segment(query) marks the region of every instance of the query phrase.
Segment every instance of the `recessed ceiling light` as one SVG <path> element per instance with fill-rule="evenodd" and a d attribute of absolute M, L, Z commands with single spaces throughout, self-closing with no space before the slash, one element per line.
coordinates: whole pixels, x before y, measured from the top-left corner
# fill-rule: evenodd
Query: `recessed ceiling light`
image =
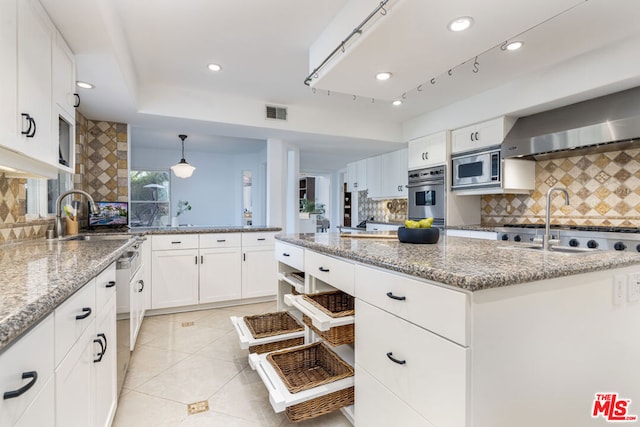
<path fill-rule="evenodd" d="M 384 81 L 390 79 L 392 75 L 390 72 L 379 72 L 375 76 L 377 80 Z"/>
<path fill-rule="evenodd" d="M 217 64 L 212 63 L 207 65 L 208 69 L 212 71 L 220 71 L 222 67 L 221 66 Z"/>
<path fill-rule="evenodd" d="M 464 17 L 460 17 L 455 19 L 448 24 L 448 28 L 452 31 L 457 32 L 463 31 L 467 29 L 472 25 L 473 21 L 472 17 L 465 16 Z"/>
<path fill-rule="evenodd" d="M 513 51 L 520 49 L 523 45 L 524 43 L 520 41 L 513 41 L 515 42 L 510 42 L 510 43 L 506 45 L 506 50 Z"/>
<path fill-rule="evenodd" d="M 393 104 L 391 105 L 398 106 L 402 105 L 402 101 L 400 100 L 395 100 L 391 103 Z"/>
<path fill-rule="evenodd" d="M 77 81 L 76 84 L 78 87 L 86 89 L 93 89 L 95 86 L 89 83 L 88 83 L 81 81 Z"/>

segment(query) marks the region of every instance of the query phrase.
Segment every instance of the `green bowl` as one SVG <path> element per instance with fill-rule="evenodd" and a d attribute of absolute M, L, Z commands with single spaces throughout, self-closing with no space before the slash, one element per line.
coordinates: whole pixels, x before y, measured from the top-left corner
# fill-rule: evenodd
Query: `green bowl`
<path fill-rule="evenodd" d="M 434 244 L 438 242 L 440 233 L 438 228 L 413 228 L 399 227 L 397 233 L 399 241 L 404 243 L 423 244 Z"/>

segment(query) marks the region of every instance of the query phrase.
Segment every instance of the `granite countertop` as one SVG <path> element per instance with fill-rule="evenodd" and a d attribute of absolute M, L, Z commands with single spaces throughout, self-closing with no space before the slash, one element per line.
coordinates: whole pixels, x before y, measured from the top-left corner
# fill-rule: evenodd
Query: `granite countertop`
<path fill-rule="evenodd" d="M 179 227 L 135 227 L 130 229 L 129 232 L 135 234 L 190 234 L 213 233 L 264 232 L 277 232 L 283 230 L 279 227 L 261 226 L 183 226 Z"/>
<path fill-rule="evenodd" d="M 342 237 L 335 233 L 280 235 L 276 239 L 311 249 L 329 255 L 341 257 L 467 290 L 474 291 L 583 273 L 640 264 L 640 253 L 634 252 L 603 251 L 575 254 L 551 253 L 528 248 L 530 244 L 447 236 L 441 235 L 438 244 L 414 245 L 400 242 L 394 239 L 356 238 Z"/>
<path fill-rule="evenodd" d="M 70 296 L 120 257 L 138 239 L 124 234 L 122 239 L 112 240 L 69 241 L 61 240 L 36 240 L 0 246 L 0 352 L 17 338 L 45 317 Z"/>

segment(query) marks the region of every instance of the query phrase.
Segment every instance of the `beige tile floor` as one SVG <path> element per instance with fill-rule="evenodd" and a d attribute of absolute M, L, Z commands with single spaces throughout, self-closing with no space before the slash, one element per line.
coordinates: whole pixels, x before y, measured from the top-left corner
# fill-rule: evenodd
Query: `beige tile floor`
<path fill-rule="evenodd" d="M 275 311 L 275 302 L 264 303 L 159 316 L 145 317 L 120 397 L 113 427 L 174 427 L 217 427 L 268 427 L 275 426 L 351 427 L 350 423 L 338 412 L 300 423 L 290 423 L 284 413 L 275 414 L 270 404 L 268 394 L 258 375 L 247 364 L 247 351 L 239 348 L 237 336 L 229 320 L 229 316 L 242 316 Z M 187 404 L 207 400 L 209 411 L 188 415 Z"/>

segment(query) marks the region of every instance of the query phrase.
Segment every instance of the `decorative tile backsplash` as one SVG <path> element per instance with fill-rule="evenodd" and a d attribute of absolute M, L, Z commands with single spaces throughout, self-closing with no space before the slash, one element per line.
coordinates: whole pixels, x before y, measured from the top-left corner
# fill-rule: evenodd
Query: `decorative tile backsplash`
<path fill-rule="evenodd" d="M 361 221 L 373 217 L 375 221 L 390 222 L 401 222 L 407 219 L 407 199 L 405 198 L 396 199 L 376 200 L 367 198 L 367 191 L 358 191 L 358 217 Z"/>
<path fill-rule="evenodd" d="M 23 240 L 44 237 L 47 229 L 52 227 L 52 220 L 39 220 L 26 222 L 26 179 L 8 178 L 3 174 L 0 174 L 0 244 L 17 240 Z"/>
<path fill-rule="evenodd" d="M 640 149 L 635 149 L 536 161 L 536 190 L 529 195 L 488 195 L 482 197 L 481 210 L 481 222 L 487 225 L 511 223 L 545 223 L 546 193 L 549 188 L 556 186 L 566 188 L 570 196 L 570 206 L 564 206 L 564 198 L 555 192 L 552 196 L 551 222 L 555 224 L 636 227 L 640 226 Z"/>

